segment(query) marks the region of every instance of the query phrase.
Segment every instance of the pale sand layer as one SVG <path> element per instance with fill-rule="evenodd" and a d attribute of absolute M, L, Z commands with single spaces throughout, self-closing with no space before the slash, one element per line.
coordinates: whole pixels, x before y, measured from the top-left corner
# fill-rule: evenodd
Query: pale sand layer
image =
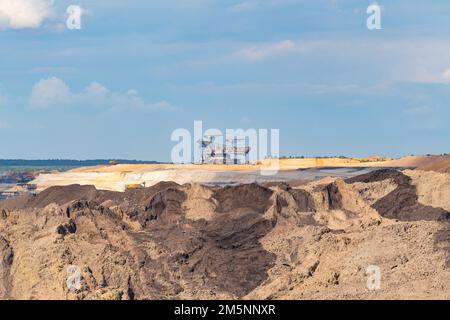
<path fill-rule="evenodd" d="M 278 181 L 314 180 L 314 173 L 307 174 L 301 173 L 298 169 L 331 167 L 342 168 L 350 168 L 365 167 L 369 168 L 388 167 L 414 167 L 429 162 L 431 157 L 407 157 L 399 159 L 366 158 L 362 159 L 350 158 L 315 158 L 293 159 L 282 159 L 278 161 L 279 171 L 276 175 L 265 175 L 264 171 L 277 164 L 277 160 L 265 160 L 257 165 L 197 165 L 189 164 L 185 165 L 163 164 L 124 164 L 112 166 L 102 166 L 78 168 L 64 173 L 46 174 L 41 175 L 33 182 L 38 185 L 38 190 L 42 190 L 52 186 L 64 186 L 73 184 L 94 185 L 99 189 L 121 191 L 125 190 L 127 184 L 140 184 L 145 182 L 146 186 L 154 185 L 161 181 L 172 181 L 180 184 L 191 183 L 242 183 Z M 331 172 L 331 176 L 341 176 L 336 172 Z"/>

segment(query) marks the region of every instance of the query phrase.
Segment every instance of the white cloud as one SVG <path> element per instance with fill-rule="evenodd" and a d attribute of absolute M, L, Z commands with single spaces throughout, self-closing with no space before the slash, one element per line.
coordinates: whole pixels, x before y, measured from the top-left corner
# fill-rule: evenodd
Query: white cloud
<path fill-rule="evenodd" d="M 240 55 L 249 60 L 259 60 L 276 55 L 282 54 L 293 50 L 297 47 L 296 43 L 290 40 L 286 40 L 281 42 L 270 44 L 265 45 L 257 47 L 252 47 L 244 49 L 239 52 Z"/>
<path fill-rule="evenodd" d="M 93 82 L 80 92 L 73 92 L 69 86 L 62 80 L 55 77 L 43 79 L 36 83 L 31 93 L 29 100 L 29 107 L 37 109 L 66 106 L 90 106 L 100 108 L 118 110 L 123 110 L 132 109 L 148 111 L 173 111 L 178 109 L 166 101 L 150 102 L 144 100 L 135 89 L 131 89 L 126 92 L 113 92 L 98 82 Z"/>
<path fill-rule="evenodd" d="M 110 94 L 110 91 L 105 87 L 99 83 L 98 82 L 94 82 L 84 89 L 84 93 L 81 94 L 83 95 L 90 98 L 93 102 L 98 103 L 96 104 L 101 103 L 106 100 Z"/>
<path fill-rule="evenodd" d="M 447 68 L 450 64 L 450 57 L 448 53 L 450 49 L 450 44 L 446 41 L 438 39 L 422 40 L 416 40 L 412 40 L 394 41 L 388 40 L 370 43 L 363 43 L 361 46 L 356 43 L 352 44 L 352 52 L 348 55 L 352 57 L 363 54 L 362 50 L 372 57 L 372 63 L 379 63 L 379 71 L 384 71 L 386 75 L 386 80 L 393 82 L 409 82 L 418 83 L 445 84 L 450 82 L 450 69 Z"/>
<path fill-rule="evenodd" d="M 142 99 L 137 91 L 132 89 L 124 94 L 118 94 L 116 93 L 112 95 L 112 104 L 113 108 L 129 108 L 142 110 L 153 111 L 174 111 L 179 108 L 173 106 L 166 101 L 161 101 L 150 103 L 147 102 Z"/>
<path fill-rule="evenodd" d="M 13 29 L 36 28 L 40 27 L 44 21 L 53 15 L 53 0 L 0 0 L 0 29 Z"/>
<path fill-rule="evenodd" d="M 415 39 L 397 40 L 385 39 L 365 41 L 358 39 L 349 39 L 345 41 L 332 39 L 325 39 L 318 41 L 295 41 L 288 40 L 281 42 L 256 45 L 248 45 L 238 52 L 239 57 L 252 61 L 259 61 L 275 56 L 289 53 L 292 60 L 301 59 L 303 64 L 316 63 L 320 60 L 326 62 L 335 61 L 333 68 L 342 71 L 341 77 L 351 77 L 348 82 L 357 83 L 361 78 L 360 68 L 366 68 L 374 74 L 366 79 L 372 79 L 373 83 L 383 83 L 406 82 L 417 83 L 450 84 L 450 54 L 450 44 L 446 41 L 440 39 L 420 40 Z M 356 68 L 348 68 L 351 65 L 360 67 Z"/>
<path fill-rule="evenodd" d="M 32 108 L 46 108 L 55 105 L 65 105 L 70 104 L 74 99 L 76 95 L 72 94 L 70 89 L 64 81 L 55 77 L 51 77 L 53 78 L 43 79 L 36 83 L 32 91 L 29 103 Z"/>

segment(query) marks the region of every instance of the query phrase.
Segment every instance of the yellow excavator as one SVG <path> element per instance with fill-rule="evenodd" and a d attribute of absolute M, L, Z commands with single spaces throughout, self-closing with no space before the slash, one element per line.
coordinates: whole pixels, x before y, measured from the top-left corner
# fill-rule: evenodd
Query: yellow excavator
<path fill-rule="evenodd" d="M 146 185 L 146 183 L 144 182 L 140 184 L 127 184 L 126 186 L 126 190 L 135 190 L 144 189 Z"/>

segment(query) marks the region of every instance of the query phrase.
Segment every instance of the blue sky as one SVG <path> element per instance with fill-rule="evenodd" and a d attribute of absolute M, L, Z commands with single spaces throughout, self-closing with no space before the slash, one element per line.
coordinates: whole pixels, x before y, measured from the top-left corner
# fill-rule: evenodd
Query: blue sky
<path fill-rule="evenodd" d="M 205 128 L 279 128 L 281 155 L 399 156 L 411 154 L 444 153 L 450 151 L 450 40 L 450 1 L 405 1 L 397 0 L 377 1 L 382 8 L 382 30 L 368 31 L 366 8 L 373 2 L 358 0 L 232 0 L 98 1 L 0 0 L 0 158 L 120 158 L 168 161 L 174 143 L 170 141 L 171 132 L 178 128 L 193 129 L 193 120 L 203 120 Z M 83 7 L 82 30 L 65 29 L 66 9 L 71 3 Z"/>

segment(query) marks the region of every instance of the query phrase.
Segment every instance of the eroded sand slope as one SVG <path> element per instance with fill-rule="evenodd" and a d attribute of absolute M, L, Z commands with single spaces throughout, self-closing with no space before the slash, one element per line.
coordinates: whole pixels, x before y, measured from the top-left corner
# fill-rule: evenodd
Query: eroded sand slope
<path fill-rule="evenodd" d="M 450 233 L 449 220 L 450 200 L 448 190 L 450 175 L 435 172 L 382 170 L 345 180 L 329 178 L 292 188 L 287 184 L 252 184 L 215 188 L 192 184 L 160 183 L 150 188 L 124 192 L 100 191 L 91 186 L 52 187 L 35 197 L 16 198 L 0 204 L 0 299 L 217 299 L 352 299 L 407 298 L 450 299 Z M 366 269 L 373 264 L 382 270 L 381 290 L 368 291 Z M 80 290 L 69 290 L 67 286 L 67 269 L 71 264 L 80 268 L 82 277 Z"/>

